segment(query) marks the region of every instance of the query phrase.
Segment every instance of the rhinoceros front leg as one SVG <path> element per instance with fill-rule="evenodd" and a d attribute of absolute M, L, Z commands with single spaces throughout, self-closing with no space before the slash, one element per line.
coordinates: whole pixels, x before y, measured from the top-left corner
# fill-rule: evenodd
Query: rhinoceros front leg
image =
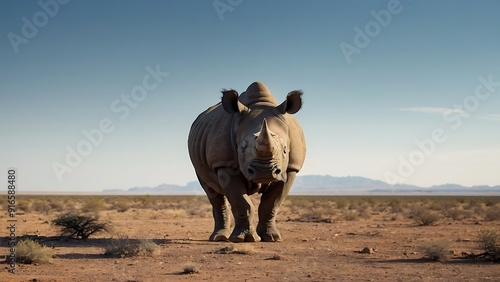
<path fill-rule="evenodd" d="M 255 228 L 252 224 L 252 220 L 255 212 L 255 208 L 247 192 L 246 182 L 241 175 L 231 175 L 228 169 L 219 169 L 218 174 L 220 184 L 223 189 L 225 195 L 230 203 L 235 222 L 235 226 L 229 238 L 230 241 L 235 242 L 254 242 L 260 239 L 256 233 Z"/>
<path fill-rule="evenodd" d="M 262 194 L 258 212 L 259 216 L 259 222 L 257 228 L 257 232 L 263 241 L 270 242 L 277 241 L 281 241 L 281 236 L 275 224 L 276 216 L 281 205 L 288 194 L 296 176 L 296 172 L 288 172 L 287 182 L 280 182 L 273 184 Z"/>

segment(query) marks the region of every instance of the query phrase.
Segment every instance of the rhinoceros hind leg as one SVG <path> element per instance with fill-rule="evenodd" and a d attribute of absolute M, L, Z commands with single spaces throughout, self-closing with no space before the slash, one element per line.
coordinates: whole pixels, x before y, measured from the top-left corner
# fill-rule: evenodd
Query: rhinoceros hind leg
<path fill-rule="evenodd" d="M 223 195 L 218 193 L 211 188 L 198 177 L 200 179 L 200 183 L 205 191 L 210 202 L 212 206 L 212 210 L 214 221 L 214 230 L 209 239 L 211 241 L 227 241 L 229 237 L 230 233 L 229 226 L 230 228 L 230 219 L 229 208 L 227 198 Z"/>
<path fill-rule="evenodd" d="M 211 241 L 227 241 L 230 234 L 230 230 L 229 229 L 230 225 L 230 221 L 229 208 L 227 203 L 227 199 L 223 195 L 219 194 L 215 197 L 209 198 L 212 205 L 213 216 L 215 222 L 214 226 L 214 230 L 209 239 Z"/>

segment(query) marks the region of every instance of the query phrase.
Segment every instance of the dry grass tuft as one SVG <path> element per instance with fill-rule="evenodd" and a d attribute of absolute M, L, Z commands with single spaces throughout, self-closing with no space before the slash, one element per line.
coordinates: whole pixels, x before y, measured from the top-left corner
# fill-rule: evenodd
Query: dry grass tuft
<path fill-rule="evenodd" d="M 16 250 L 16 258 L 17 262 L 22 263 L 28 264 L 37 263 L 48 263 L 52 256 L 51 249 L 42 245 L 35 241 L 30 239 L 26 239 L 24 240 L 20 240 L 17 245 Z"/>
<path fill-rule="evenodd" d="M 104 255 L 112 257 L 118 257 L 125 258 L 123 257 L 142 256 L 157 256 L 160 252 L 160 247 L 155 243 L 151 240 L 147 239 L 130 239 L 124 236 L 117 239 L 111 239 L 109 244 L 106 246 Z"/>
<path fill-rule="evenodd" d="M 500 207 L 493 207 L 487 210 L 484 218 L 488 221 L 496 221 L 500 220 Z"/>
<path fill-rule="evenodd" d="M 358 211 L 356 210 L 347 210 L 344 215 L 344 219 L 347 221 L 355 221 L 359 219 L 360 215 Z"/>
<path fill-rule="evenodd" d="M 217 251 L 217 253 L 230 254 L 244 254 L 249 255 L 257 253 L 253 245 L 247 244 L 239 244 L 236 246 L 237 245 L 232 245 L 226 246 Z"/>
<path fill-rule="evenodd" d="M 433 211 L 430 211 L 423 207 L 416 207 L 411 211 L 410 216 L 415 222 L 421 226 L 428 226 L 437 224 L 437 223 L 440 219 L 440 215 Z"/>
<path fill-rule="evenodd" d="M 192 274 L 199 273 L 202 265 L 201 264 L 189 262 L 183 265 L 183 274 Z"/>
<path fill-rule="evenodd" d="M 425 256 L 433 261 L 445 262 L 447 260 L 449 251 L 445 243 L 439 242 L 435 242 L 424 246 L 421 251 L 425 254 Z"/>

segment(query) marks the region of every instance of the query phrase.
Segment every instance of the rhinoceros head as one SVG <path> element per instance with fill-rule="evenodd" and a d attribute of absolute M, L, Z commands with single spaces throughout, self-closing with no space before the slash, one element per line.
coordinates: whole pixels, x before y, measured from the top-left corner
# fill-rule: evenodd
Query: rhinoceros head
<path fill-rule="evenodd" d="M 241 102 L 236 91 L 232 90 L 227 91 L 223 91 L 222 104 L 226 112 L 236 115 L 231 134 L 236 147 L 238 158 L 239 167 L 243 175 L 249 180 L 255 183 L 261 183 L 265 184 L 278 181 L 286 182 L 290 148 L 289 127 L 285 117 L 286 114 L 293 114 L 300 110 L 302 103 L 301 97 L 302 91 L 293 91 L 288 94 L 286 100 L 278 106 L 273 97 L 271 96 L 264 99 L 248 101 L 249 97 L 246 94 L 246 105 Z"/>

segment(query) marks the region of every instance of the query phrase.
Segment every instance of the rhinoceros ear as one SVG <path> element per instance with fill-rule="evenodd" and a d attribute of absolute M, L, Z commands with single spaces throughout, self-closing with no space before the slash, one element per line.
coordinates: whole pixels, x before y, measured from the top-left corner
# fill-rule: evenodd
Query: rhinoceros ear
<path fill-rule="evenodd" d="M 225 111 L 231 114 L 239 113 L 245 110 L 246 108 L 238 99 L 238 92 L 234 90 L 223 90 L 222 93 L 223 94 L 222 99 L 222 105 Z"/>
<path fill-rule="evenodd" d="M 299 111 L 302 105 L 302 101 L 301 96 L 303 92 L 299 90 L 295 90 L 288 93 L 285 101 L 277 107 L 280 112 L 284 114 L 286 113 L 293 114 L 294 114 Z"/>

